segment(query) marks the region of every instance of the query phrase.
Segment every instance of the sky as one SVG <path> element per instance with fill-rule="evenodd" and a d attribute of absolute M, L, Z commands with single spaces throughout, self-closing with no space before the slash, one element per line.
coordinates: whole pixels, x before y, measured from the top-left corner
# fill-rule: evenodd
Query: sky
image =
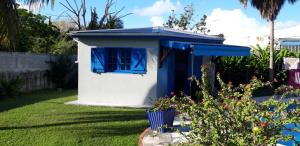
<path fill-rule="evenodd" d="M 135 28 L 157 26 L 161 26 L 166 21 L 172 10 L 178 13 L 182 12 L 184 7 L 191 4 L 194 6 L 196 16 L 194 20 L 196 22 L 204 14 L 208 15 L 207 22 L 207 27 L 212 31 L 208 34 L 215 35 L 222 33 L 224 34 L 226 40 L 224 43 L 228 44 L 248 46 L 258 44 L 264 45 L 268 43 L 269 25 L 266 20 L 262 19 L 258 11 L 250 6 L 250 5 L 246 8 L 239 3 L 239 0 L 115 0 L 115 4 L 112 8 L 112 10 L 118 10 L 124 6 L 125 8 L 121 13 L 121 14 L 133 13 L 123 18 L 125 28 Z M 275 25 L 275 38 L 292 37 L 300 37 L 300 2 L 293 5 L 286 3 L 277 18 Z M 52 20 L 56 20 L 67 19 L 67 11 L 59 2 L 65 3 L 65 0 L 56 0 L 53 8 L 49 5 L 35 12 L 45 15 L 50 16 Z M 90 20 L 90 7 L 96 7 L 97 11 L 99 15 L 103 14 L 103 11 L 106 0 L 86 0 L 87 14 L 87 20 Z M 80 4 L 80 0 L 75 0 L 79 2 Z M 68 1 L 72 2 L 74 1 L 70 0 Z"/>

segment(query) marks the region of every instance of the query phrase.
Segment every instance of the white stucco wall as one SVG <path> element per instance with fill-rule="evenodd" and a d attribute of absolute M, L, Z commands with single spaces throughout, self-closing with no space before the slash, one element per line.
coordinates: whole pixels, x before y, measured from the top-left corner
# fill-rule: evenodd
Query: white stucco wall
<path fill-rule="evenodd" d="M 115 106 L 140 106 L 149 105 L 149 97 L 156 98 L 157 96 L 157 76 L 158 60 L 159 44 L 157 40 L 142 40 L 120 39 L 110 39 L 82 38 L 78 43 L 78 64 L 79 69 L 78 102 L 81 104 L 102 105 Z M 131 47 L 146 48 L 147 56 L 147 70 L 146 74 L 137 74 L 115 73 L 108 73 L 110 72 L 99 74 L 93 73 L 91 70 L 91 47 Z"/>

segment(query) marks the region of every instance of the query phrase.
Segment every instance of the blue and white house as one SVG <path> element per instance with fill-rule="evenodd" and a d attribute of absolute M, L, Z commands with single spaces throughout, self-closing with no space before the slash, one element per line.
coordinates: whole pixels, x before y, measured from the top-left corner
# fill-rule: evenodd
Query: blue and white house
<path fill-rule="evenodd" d="M 70 34 L 78 43 L 78 60 L 79 72 L 78 99 L 77 104 L 116 106 L 130 106 L 137 107 L 146 106 L 151 104 L 151 99 L 164 96 L 171 92 L 177 92 L 182 91 L 189 94 L 190 84 L 187 78 L 193 75 L 201 78 L 201 73 L 200 68 L 201 64 L 206 64 L 211 61 L 212 56 L 250 56 L 250 48 L 241 46 L 223 45 L 224 39 L 216 36 L 203 35 L 159 27 L 151 27 L 149 28 L 123 29 L 97 30 L 85 31 L 77 31 Z"/>

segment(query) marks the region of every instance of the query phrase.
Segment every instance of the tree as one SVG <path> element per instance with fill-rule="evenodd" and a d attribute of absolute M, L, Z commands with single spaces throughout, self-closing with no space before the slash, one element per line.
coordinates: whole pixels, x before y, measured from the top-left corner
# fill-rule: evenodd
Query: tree
<path fill-rule="evenodd" d="M 54 25 L 59 29 L 61 33 L 66 33 L 71 31 L 76 30 L 76 26 L 70 21 L 72 20 L 66 19 L 61 19 L 63 20 L 59 20 L 53 21 L 53 25 Z"/>
<path fill-rule="evenodd" d="M 92 30 L 99 29 L 98 20 L 98 15 L 96 11 L 96 7 L 92 8 L 94 9 L 91 8 L 91 19 L 87 27 L 88 30 Z"/>
<path fill-rule="evenodd" d="M 19 33 L 17 34 L 18 42 L 16 42 L 16 49 L 15 51 L 25 52 L 46 53 L 50 52 L 51 48 L 52 45 L 59 39 L 60 33 L 59 29 L 50 22 L 51 23 L 45 23 L 48 18 L 48 17 L 38 14 L 34 14 L 30 12 L 29 12 L 25 9 L 18 9 L 18 14 L 19 22 L 18 20 Z"/>
<path fill-rule="evenodd" d="M 125 27 L 123 25 L 122 17 L 123 18 L 127 16 L 132 14 L 133 13 L 129 13 L 122 15 L 119 14 L 126 8 L 124 7 L 116 11 L 111 12 L 111 7 L 115 4 L 114 1 L 115 0 L 107 0 L 104 10 L 104 11 L 101 18 L 100 19 L 98 24 L 99 28 L 97 29 L 110 29 L 121 28 Z"/>
<path fill-rule="evenodd" d="M 113 16 L 109 15 L 111 16 L 108 16 L 107 21 L 103 28 L 108 29 L 119 29 L 124 28 L 124 24 L 122 20 L 118 17 Z"/>
<path fill-rule="evenodd" d="M 18 17 L 17 11 L 18 5 L 16 2 L 16 0 L 2 0 L 0 3 L 0 44 L 6 44 L 11 47 L 13 48 L 15 47 L 15 43 L 17 40 L 16 38 L 18 31 L 19 30 L 17 25 Z M 23 2 L 31 7 L 35 6 L 38 8 L 42 6 L 44 4 L 48 4 L 50 0 L 24 0 Z M 51 0 L 51 5 L 53 6 L 55 0 Z"/>
<path fill-rule="evenodd" d="M 251 0 L 251 5 L 257 9 L 260 13 L 263 19 L 266 19 L 270 24 L 270 49 L 269 68 L 269 81 L 272 82 L 273 82 L 274 78 L 274 22 L 276 19 L 283 5 L 287 2 L 291 4 L 293 4 L 298 0 Z M 238 0 L 246 7 L 248 3 L 248 0 Z"/>
<path fill-rule="evenodd" d="M 19 21 L 17 21 L 18 23 L 19 32 L 17 33 L 16 37 L 19 40 L 15 44 L 16 46 L 14 51 L 23 52 L 43 53 L 60 54 L 76 54 L 76 43 L 68 36 L 66 31 L 60 31 L 59 28 L 54 25 L 51 21 L 49 17 L 39 14 L 35 14 L 25 9 L 18 9 L 17 11 Z M 0 50 L 9 51 L 10 47 L 4 46 Z"/>
<path fill-rule="evenodd" d="M 65 0 L 65 4 L 61 2 L 60 3 L 63 7 L 67 9 L 71 14 L 72 12 L 72 15 L 71 15 L 67 13 L 67 14 L 72 21 L 72 23 L 76 24 L 79 31 L 80 30 L 86 30 L 87 26 L 86 28 L 86 16 L 85 18 L 86 12 L 86 5 L 85 0 L 82 0 L 80 5 L 77 4 L 76 0 L 73 0 L 73 5 L 67 0 Z M 82 25 L 82 21 L 83 19 L 83 27 Z M 82 19 L 81 18 L 82 16 Z"/>
<path fill-rule="evenodd" d="M 123 28 L 123 23 L 121 19 L 126 16 L 131 14 L 133 13 L 128 13 L 124 15 L 120 15 L 120 11 L 121 12 L 126 8 L 124 7 L 116 11 L 111 12 L 111 7 L 115 4 L 115 0 L 107 0 L 105 5 L 104 12 L 98 23 L 98 15 L 95 8 L 91 10 L 91 20 L 88 25 L 87 27 L 85 23 L 86 22 L 85 11 L 85 0 L 81 0 L 81 4 L 77 4 L 76 0 L 74 0 L 73 5 L 67 0 L 65 0 L 67 4 L 62 3 L 60 4 L 68 10 L 73 15 L 68 15 L 74 24 L 76 24 L 78 28 L 78 30 L 95 29 L 108 29 L 119 28 Z M 83 22 L 83 27 L 82 24 L 82 20 Z"/>
<path fill-rule="evenodd" d="M 182 14 L 181 13 L 179 18 L 177 18 L 174 10 L 172 10 L 172 14 L 169 16 L 167 21 L 164 25 L 165 27 L 172 28 L 180 30 L 187 30 L 192 31 L 196 33 L 200 33 L 205 34 L 209 33 L 210 31 L 206 26 L 206 22 L 207 16 L 205 15 L 203 15 L 201 19 L 197 22 L 195 23 L 191 23 L 193 22 L 194 14 L 194 9 L 192 5 L 189 5 L 184 8 L 184 12 Z"/>
<path fill-rule="evenodd" d="M 17 5 L 15 1 L 16 0 L 5 0 L 0 2 L 0 45 L 1 43 L 0 48 L 4 47 L 13 47 L 13 42 L 17 41 L 15 37 L 17 33 L 17 13 L 15 10 L 17 9 Z M 1 46 L 2 44 L 2 47 Z"/>

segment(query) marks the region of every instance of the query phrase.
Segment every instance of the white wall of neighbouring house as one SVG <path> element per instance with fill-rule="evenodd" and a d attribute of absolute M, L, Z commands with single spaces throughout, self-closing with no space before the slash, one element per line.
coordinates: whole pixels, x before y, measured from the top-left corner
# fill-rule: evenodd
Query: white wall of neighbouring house
<path fill-rule="evenodd" d="M 155 99 L 157 96 L 157 77 L 159 46 L 158 40 L 142 39 L 107 39 L 90 37 L 88 38 L 80 38 L 78 42 L 78 66 L 79 70 L 78 93 L 78 104 L 96 105 L 119 106 L 131 106 L 136 107 L 150 105 L 151 103 L 150 97 Z M 147 69 L 146 74 L 115 73 L 109 72 L 98 74 L 91 71 L 91 48 L 95 47 L 121 47 L 144 48 L 146 49 L 147 57 Z"/>

